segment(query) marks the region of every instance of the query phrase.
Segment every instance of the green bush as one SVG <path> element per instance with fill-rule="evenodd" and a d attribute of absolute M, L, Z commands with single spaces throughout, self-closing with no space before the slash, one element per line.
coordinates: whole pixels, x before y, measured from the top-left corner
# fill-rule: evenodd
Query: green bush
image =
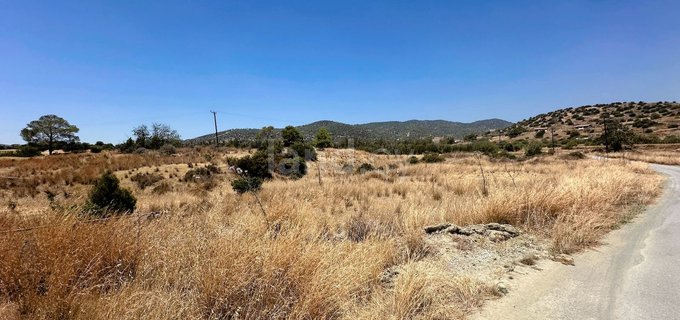
<path fill-rule="evenodd" d="M 41 153 L 40 149 L 32 146 L 26 145 L 27 146 L 22 146 L 17 149 L 15 153 L 16 156 L 21 157 L 32 157 L 39 156 Z"/>
<path fill-rule="evenodd" d="M 528 157 L 531 157 L 539 155 L 542 153 L 542 144 L 538 142 L 531 142 L 527 147 L 525 151 L 525 155 Z"/>
<path fill-rule="evenodd" d="M 103 174 L 90 191 L 87 204 L 90 214 L 101 217 L 111 214 L 115 214 L 130 213 L 134 212 L 136 205 L 136 200 L 129 190 L 120 187 L 118 178 L 109 171 Z"/>
<path fill-rule="evenodd" d="M 444 162 L 445 160 L 446 159 L 442 156 L 438 154 L 434 153 L 427 153 L 429 154 L 425 154 L 422 158 L 422 161 L 426 163 L 435 163 Z"/>
<path fill-rule="evenodd" d="M 240 177 L 240 178 L 233 180 L 231 184 L 233 189 L 239 194 L 243 194 L 247 192 L 256 192 L 260 190 L 263 182 L 262 178 L 254 177 Z"/>
<path fill-rule="evenodd" d="M 415 156 L 411 156 L 408 161 L 409 161 L 410 164 L 417 164 L 419 163 L 419 159 Z"/>
<path fill-rule="evenodd" d="M 273 177 L 269 169 L 269 158 L 266 152 L 262 151 L 259 151 L 251 156 L 249 155 L 241 158 L 236 161 L 235 166 L 241 169 L 245 172 L 247 172 L 246 175 L 252 177 L 257 177 L 263 179 L 269 179 Z"/>
<path fill-rule="evenodd" d="M 289 148 L 289 152 L 291 150 L 295 152 L 294 156 L 301 157 L 308 161 L 317 161 L 317 154 L 315 149 L 312 145 L 301 142 L 297 142 L 292 144 Z"/>

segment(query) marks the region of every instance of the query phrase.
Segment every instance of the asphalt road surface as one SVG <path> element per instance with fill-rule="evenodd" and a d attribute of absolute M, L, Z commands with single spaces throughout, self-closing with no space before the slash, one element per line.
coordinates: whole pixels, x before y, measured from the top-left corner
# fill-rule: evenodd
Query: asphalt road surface
<path fill-rule="evenodd" d="M 680 319 L 680 167 L 652 165 L 654 169 L 669 177 L 662 196 L 656 204 L 651 206 L 633 222 L 609 234 L 604 240 L 604 245 L 574 257 L 576 266 L 567 266 L 551 262 L 544 262 L 538 265 L 545 270 L 521 277 L 515 283 L 511 283 L 511 291 L 506 297 L 488 303 L 480 313 L 475 315 L 474 319 L 667 319 Z"/>

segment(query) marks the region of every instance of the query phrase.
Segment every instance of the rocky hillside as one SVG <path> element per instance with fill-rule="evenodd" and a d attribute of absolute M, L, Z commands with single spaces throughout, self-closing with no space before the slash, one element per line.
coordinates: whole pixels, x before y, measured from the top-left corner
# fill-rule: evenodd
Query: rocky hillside
<path fill-rule="evenodd" d="M 403 139 L 415 139 L 441 137 L 453 137 L 460 138 L 471 133 L 481 133 L 507 127 L 513 123 L 498 119 L 490 119 L 468 123 L 464 123 L 441 120 L 414 120 L 403 122 L 381 122 L 353 125 L 330 121 L 320 121 L 297 127 L 307 139 L 312 139 L 314 135 L 320 128 L 324 127 L 329 130 L 336 140 L 346 138 L 375 140 L 380 139 L 392 140 Z M 219 132 L 220 141 L 238 140 L 243 141 L 253 141 L 259 129 L 233 129 Z M 215 134 L 209 134 L 186 141 L 188 143 L 200 144 L 213 141 Z M 281 129 L 276 129 L 276 134 L 280 133 Z"/>
<path fill-rule="evenodd" d="M 549 137 L 551 130 L 555 130 L 555 139 L 574 138 L 585 140 L 592 139 L 600 135 L 603 130 L 603 118 L 608 117 L 625 125 L 640 135 L 656 136 L 662 138 L 669 136 L 680 136 L 680 104 L 674 102 L 619 102 L 608 104 L 587 105 L 579 107 L 560 109 L 549 113 L 541 114 L 517 123 L 504 131 L 501 136 L 505 139 L 531 139 Z M 493 132 L 488 135 L 498 136 L 498 132 Z"/>

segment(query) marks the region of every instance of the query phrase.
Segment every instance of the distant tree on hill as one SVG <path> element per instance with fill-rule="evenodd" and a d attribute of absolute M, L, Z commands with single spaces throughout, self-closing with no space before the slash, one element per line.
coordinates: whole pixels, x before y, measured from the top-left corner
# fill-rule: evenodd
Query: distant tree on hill
<path fill-rule="evenodd" d="M 54 149 L 54 145 L 58 142 L 76 142 L 80 140 L 75 134 L 80 130 L 74 125 L 72 125 L 64 119 L 55 115 L 45 115 L 36 120 L 30 122 L 27 127 L 21 130 L 20 134 L 23 139 L 29 143 L 33 143 L 39 145 L 47 146 L 50 156 Z"/>
<path fill-rule="evenodd" d="M 317 148 L 322 148 L 320 149 L 331 147 L 333 144 L 333 139 L 329 131 L 324 127 L 322 127 L 317 132 L 315 137 L 314 144 Z"/>
<path fill-rule="evenodd" d="M 473 141 L 477 140 L 477 134 L 473 133 L 466 135 L 464 138 L 465 141 Z"/>
<path fill-rule="evenodd" d="M 522 133 L 526 132 L 526 128 L 525 128 L 521 126 L 513 126 L 508 130 L 507 134 L 510 138 L 514 138 L 522 134 Z"/>
<path fill-rule="evenodd" d="M 282 133 L 283 143 L 285 147 L 288 147 L 296 143 L 300 143 L 304 142 L 304 139 L 302 135 L 298 129 L 293 126 L 286 126 L 282 131 Z"/>

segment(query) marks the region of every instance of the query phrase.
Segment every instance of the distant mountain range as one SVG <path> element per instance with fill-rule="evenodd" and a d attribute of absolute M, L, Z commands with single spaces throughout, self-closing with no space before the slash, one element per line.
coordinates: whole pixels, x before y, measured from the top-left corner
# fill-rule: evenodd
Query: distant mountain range
<path fill-rule="evenodd" d="M 368 123 L 352 125 L 333 121 L 319 121 L 297 127 L 306 139 L 311 140 L 320 128 L 327 128 L 336 140 L 346 138 L 376 140 L 380 139 L 393 140 L 418 139 L 440 137 L 451 137 L 460 138 L 472 133 L 481 134 L 491 130 L 505 128 L 513 124 L 505 120 L 495 119 L 489 119 L 468 123 L 454 122 L 442 120 L 413 120 L 402 122 L 397 121 Z M 232 129 L 218 133 L 220 141 L 227 141 L 231 140 L 248 141 L 254 140 L 260 129 Z M 185 141 L 190 144 L 202 144 L 214 141 L 214 134 L 209 134 Z M 281 129 L 275 129 L 275 134 L 280 135 Z"/>

